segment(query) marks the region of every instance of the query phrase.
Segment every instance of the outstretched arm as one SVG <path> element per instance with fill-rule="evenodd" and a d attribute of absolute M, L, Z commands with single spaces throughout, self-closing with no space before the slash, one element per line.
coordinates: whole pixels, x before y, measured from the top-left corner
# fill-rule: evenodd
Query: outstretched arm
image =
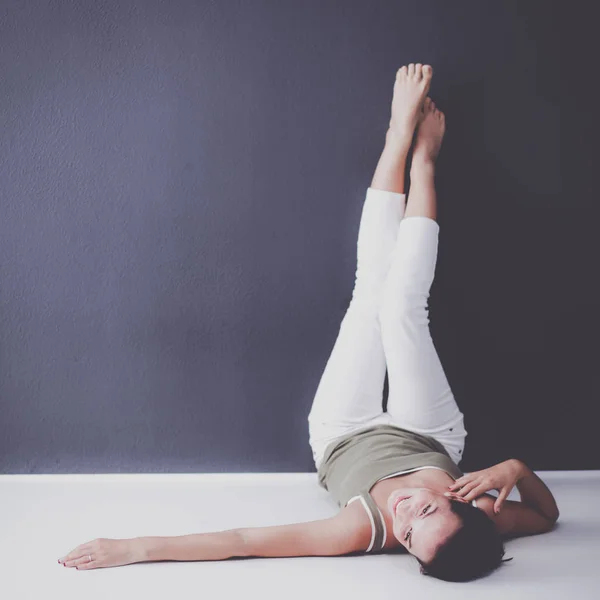
<path fill-rule="evenodd" d="M 77 547 L 59 561 L 66 566 L 84 570 L 117 566 L 148 561 L 214 561 L 237 557 L 285 557 L 308 556 L 331 556 L 348 554 L 366 548 L 370 534 L 363 526 L 352 511 L 344 510 L 330 518 L 309 522 L 275 526 L 233 529 L 224 531 L 167 537 L 156 536 L 127 539 L 97 539 Z"/>
<path fill-rule="evenodd" d="M 221 560 L 234 557 L 286 557 L 309 556 L 329 556 L 346 554 L 357 550 L 352 529 L 348 529 L 346 521 L 339 516 L 310 522 L 276 526 L 235 529 L 221 532 L 193 534 L 173 537 L 150 537 L 140 538 L 142 552 L 145 560 L 205 561 L 210 560 Z"/>

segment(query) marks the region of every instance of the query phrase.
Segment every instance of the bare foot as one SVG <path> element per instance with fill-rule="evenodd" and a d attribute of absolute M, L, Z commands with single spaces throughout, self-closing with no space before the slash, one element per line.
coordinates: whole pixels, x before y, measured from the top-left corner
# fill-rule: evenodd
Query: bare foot
<path fill-rule="evenodd" d="M 423 103 L 430 87 L 433 71 L 431 65 L 411 64 L 404 66 L 397 71 L 393 95 L 389 132 L 393 139 L 408 149 L 411 144 L 415 128 L 419 122 L 419 118 L 422 113 Z"/>
<path fill-rule="evenodd" d="M 413 152 L 413 163 L 434 163 L 440 150 L 445 130 L 445 115 L 435 107 L 435 103 L 428 96 L 424 103 L 417 130 L 416 141 Z"/>

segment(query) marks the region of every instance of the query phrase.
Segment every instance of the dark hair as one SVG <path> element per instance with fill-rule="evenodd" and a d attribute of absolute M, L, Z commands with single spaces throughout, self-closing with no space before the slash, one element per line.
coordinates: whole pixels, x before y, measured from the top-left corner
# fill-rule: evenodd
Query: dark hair
<path fill-rule="evenodd" d="M 493 571 L 502 563 L 513 559 L 502 560 L 505 553 L 504 546 L 501 535 L 497 530 L 495 524 L 484 511 L 468 503 L 456 500 L 450 500 L 452 512 L 458 515 L 462 523 L 461 528 L 442 546 L 438 550 L 433 560 L 427 564 L 415 556 L 421 567 L 421 573 L 446 581 L 461 582 L 470 581 L 486 575 Z"/>

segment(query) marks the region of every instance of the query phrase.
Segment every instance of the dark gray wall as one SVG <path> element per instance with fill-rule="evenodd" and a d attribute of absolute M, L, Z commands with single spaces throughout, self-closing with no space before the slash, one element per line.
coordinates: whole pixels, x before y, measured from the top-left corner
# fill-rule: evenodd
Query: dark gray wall
<path fill-rule="evenodd" d="M 204 471 L 312 471 L 306 416 L 352 292 L 359 213 L 385 137 L 395 70 L 409 62 L 431 63 L 436 71 L 431 95 L 447 116 L 448 130 L 439 165 L 440 256 L 430 303 L 432 333 L 469 430 L 462 468 L 470 471 L 516 455 L 538 470 L 600 468 L 592 443 L 600 389 L 598 369 L 597 194 L 591 178 L 597 138 L 587 131 L 598 123 L 593 77 L 597 53 L 587 46 L 594 22 L 577 2 L 564 3 L 569 22 L 553 2 L 412 1 L 108 1 L 50 2 L 16 0 L 1 2 L 0 57 L 0 467 L 4 473 Z"/>

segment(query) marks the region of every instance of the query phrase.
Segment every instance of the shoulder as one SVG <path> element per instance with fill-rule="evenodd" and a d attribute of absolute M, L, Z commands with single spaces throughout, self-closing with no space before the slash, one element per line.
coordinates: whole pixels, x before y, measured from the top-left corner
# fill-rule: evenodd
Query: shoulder
<path fill-rule="evenodd" d="M 373 532 L 372 524 L 363 502 L 358 499 L 343 507 L 335 518 L 341 530 L 344 532 L 345 542 L 350 549 L 349 552 L 355 552 L 366 551 L 370 544 Z"/>

